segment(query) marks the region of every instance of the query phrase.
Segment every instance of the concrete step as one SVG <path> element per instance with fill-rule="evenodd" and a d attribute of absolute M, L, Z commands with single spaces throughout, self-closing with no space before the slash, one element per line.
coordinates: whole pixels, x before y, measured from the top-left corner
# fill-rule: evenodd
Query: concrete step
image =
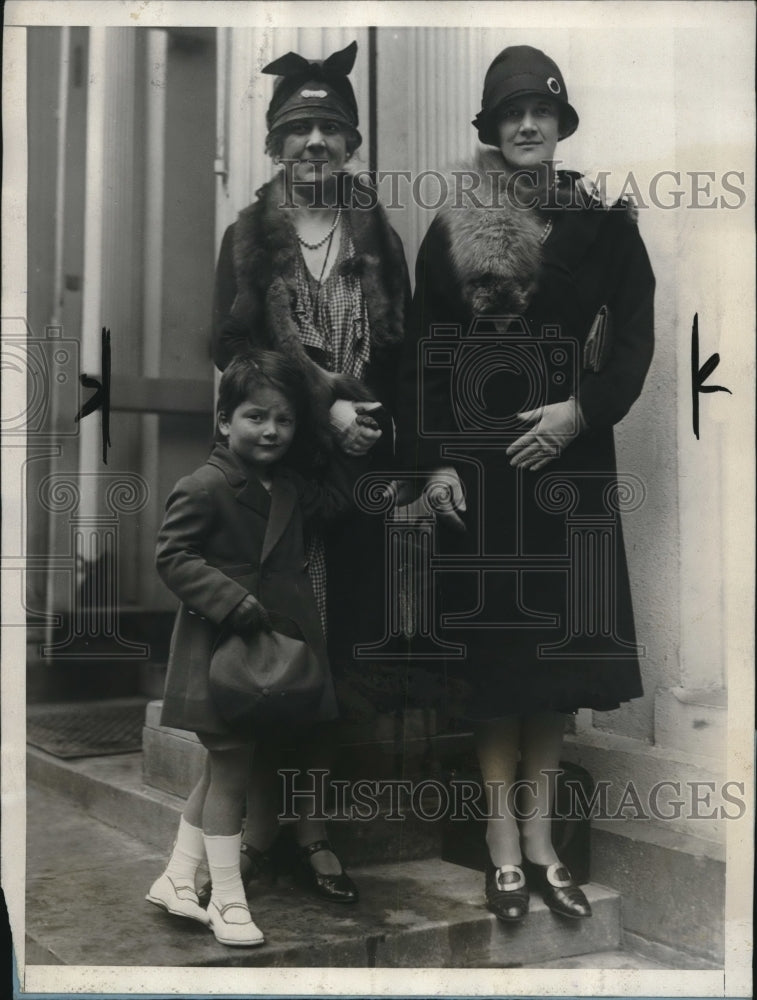
<path fill-rule="evenodd" d="M 137 753 L 69 760 L 62 760 L 33 747 L 27 747 L 27 778 L 39 787 L 64 795 L 79 808 L 98 820 L 165 852 L 170 848 L 185 799 L 146 784 L 142 781 L 142 753 Z M 390 807 L 387 796 L 378 797 L 375 817 L 362 821 L 349 817 L 348 812 L 340 810 L 328 825 L 329 836 L 345 865 L 350 867 L 389 860 L 400 861 L 441 856 L 442 824 L 423 820 L 406 804 L 400 804 L 401 819 L 389 819 Z"/>
<path fill-rule="evenodd" d="M 726 689 L 702 690 L 675 687 L 670 689 L 660 688 L 655 692 L 655 741 L 663 746 L 709 757 L 723 765 L 728 744 L 727 715 L 727 693 Z"/>
<path fill-rule="evenodd" d="M 124 832 L 94 820 L 66 797 L 32 783 L 28 796 L 29 817 L 45 816 L 46 822 L 28 824 L 26 928 L 35 963 L 94 966 L 333 967 L 374 968 L 496 968 L 534 966 L 580 955 L 620 951 L 620 896 L 599 885 L 584 888 L 594 910 L 592 918 L 574 923 L 556 917 L 535 897 L 524 924 L 513 927 L 501 924 L 484 908 L 482 876 L 463 868 L 435 860 L 414 860 L 355 869 L 352 873 L 361 890 L 361 901 L 354 906 L 337 906 L 317 899 L 283 878 L 272 889 L 252 895 L 249 906 L 267 937 L 266 946 L 254 949 L 233 949 L 218 944 L 206 927 L 168 915 L 144 900 L 144 894 L 165 863 L 165 853 Z"/>

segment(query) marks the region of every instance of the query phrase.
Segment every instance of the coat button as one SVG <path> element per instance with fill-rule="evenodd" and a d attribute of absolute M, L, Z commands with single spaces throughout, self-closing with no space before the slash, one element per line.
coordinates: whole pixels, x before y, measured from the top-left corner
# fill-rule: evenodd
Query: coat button
<path fill-rule="evenodd" d="M 262 694 L 264 695 L 268 695 L 269 693 L 269 689 L 267 688 L 263 688 L 262 690 Z"/>

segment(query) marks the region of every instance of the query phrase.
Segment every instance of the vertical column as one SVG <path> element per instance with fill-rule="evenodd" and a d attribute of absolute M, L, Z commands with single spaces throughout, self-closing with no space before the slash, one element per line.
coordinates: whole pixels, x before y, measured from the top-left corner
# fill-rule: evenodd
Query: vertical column
<path fill-rule="evenodd" d="M 87 127 L 85 172 L 87 197 L 85 202 L 82 330 L 80 340 L 80 360 L 83 370 L 90 374 L 101 373 L 100 336 L 102 313 L 103 219 L 106 201 L 104 158 L 106 107 L 106 90 L 108 83 L 107 28 L 91 28 L 89 46 Z M 91 416 L 80 423 L 79 454 L 79 472 L 83 476 L 99 466 L 100 442 L 100 430 L 97 416 Z M 97 509 L 97 495 L 89 494 L 82 498 L 82 510 L 94 515 Z"/>
<path fill-rule="evenodd" d="M 165 149 L 167 66 L 168 34 L 163 29 L 147 29 L 144 101 L 145 166 L 144 177 L 143 271 L 144 285 L 142 304 L 142 374 L 150 379 L 161 376 L 163 288 Z M 150 413 L 141 415 L 142 471 L 148 483 L 159 484 L 160 444 L 160 417 Z M 159 525 L 160 507 L 154 503 L 146 507 L 141 520 L 141 555 L 140 564 L 144 568 L 151 564 L 155 538 Z M 152 603 L 157 587 L 156 575 L 149 571 L 144 574 L 145 603 Z"/>
<path fill-rule="evenodd" d="M 121 373 L 137 373 L 141 348 L 137 334 L 141 326 L 139 294 L 140 290 L 141 261 L 135 251 L 135 208 L 139 201 L 134 169 L 135 119 L 135 58 L 136 32 L 130 29 L 92 28 L 90 33 L 88 111 L 86 150 L 86 187 L 84 267 L 84 296 L 81 341 L 81 361 L 84 370 L 91 374 L 101 373 L 100 332 L 103 325 L 112 329 L 114 357 Z M 90 417 L 81 422 L 79 471 L 85 473 L 101 467 L 100 427 L 98 418 Z M 83 497 L 83 502 L 90 511 L 96 510 L 96 496 Z"/>
<path fill-rule="evenodd" d="M 411 270 L 421 241 L 435 212 L 414 202 L 412 195 L 412 181 L 425 171 L 445 171 L 470 157 L 476 146 L 476 134 L 470 122 L 478 109 L 485 65 L 482 46 L 488 32 L 481 29 L 417 28 L 400 29 L 380 28 L 378 32 L 378 166 L 380 170 L 410 171 L 411 179 L 398 184 L 404 210 L 393 213 L 392 219 L 402 236 Z M 420 189 L 421 200 L 432 205 L 438 199 L 439 185 L 430 178 Z M 388 200 L 390 190 L 386 181 L 382 191 Z"/>

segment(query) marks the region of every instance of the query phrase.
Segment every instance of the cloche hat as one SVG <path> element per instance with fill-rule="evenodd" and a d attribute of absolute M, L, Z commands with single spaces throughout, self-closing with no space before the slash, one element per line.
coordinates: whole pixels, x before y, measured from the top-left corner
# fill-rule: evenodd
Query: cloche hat
<path fill-rule="evenodd" d="M 580 121 L 575 109 L 570 105 L 563 77 L 556 63 L 540 50 L 526 45 L 508 47 L 498 54 L 491 64 L 485 76 L 481 110 L 473 121 L 482 142 L 491 145 L 499 145 L 497 134 L 498 112 L 506 101 L 519 96 L 540 95 L 551 98 L 557 105 L 559 112 L 559 139 L 564 139 L 574 133 Z"/>

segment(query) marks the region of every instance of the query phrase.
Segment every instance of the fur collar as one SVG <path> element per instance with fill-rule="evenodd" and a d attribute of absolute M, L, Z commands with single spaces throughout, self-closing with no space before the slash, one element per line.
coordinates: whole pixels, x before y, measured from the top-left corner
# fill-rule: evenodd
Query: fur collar
<path fill-rule="evenodd" d="M 525 310 L 535 290 L 542 256 L 540 239 L 545 224 L 533 211 L 521 208 L 511 202 L 505 195 L 506 176 L 503 172 L 503 159 L 497 151 L 480 149 L 474 162 L 460 165 L 457 169 L 476 176 L 479 182 L 473 190 L 482 207 L 472 204 L 468 196 L 459 196 L 460 180 L 451 174 L 448 180 L 448 200 L 441 210 L 440 219 L 448 237 L 451 262 L 465 299 L 474 315 L 495 312 L 514 312 L 520 314 Z M 471 181 L 466 177 L 466 187 L 471 188 Z"/>
<path fill-rule="evenodd" d="M 256 324 L 265 317 L 271 346 L 286 350 L 297 333 L 289 308 L 295 290 L 295 271 L 298 251 L 286 214 L 279 209 L 285 197 L 283 172 L 257 191 L 258 200 L 240 213 L 235 230 L 234 260 L 239 294 L 233 310 L 235 318 Z M 369 210 L 348 209 L 356 255 L 342 264 L 343 272 L 359 275 L 369 317 L 372 346 L 377 349 L 400 343 L 403 338 L 405 297 L 407 277 L 401 245 L 389 224 L 382 207 L 378 204 Z M 351 183 L 345 183 L 346 202 L 351 200 Z"/>

